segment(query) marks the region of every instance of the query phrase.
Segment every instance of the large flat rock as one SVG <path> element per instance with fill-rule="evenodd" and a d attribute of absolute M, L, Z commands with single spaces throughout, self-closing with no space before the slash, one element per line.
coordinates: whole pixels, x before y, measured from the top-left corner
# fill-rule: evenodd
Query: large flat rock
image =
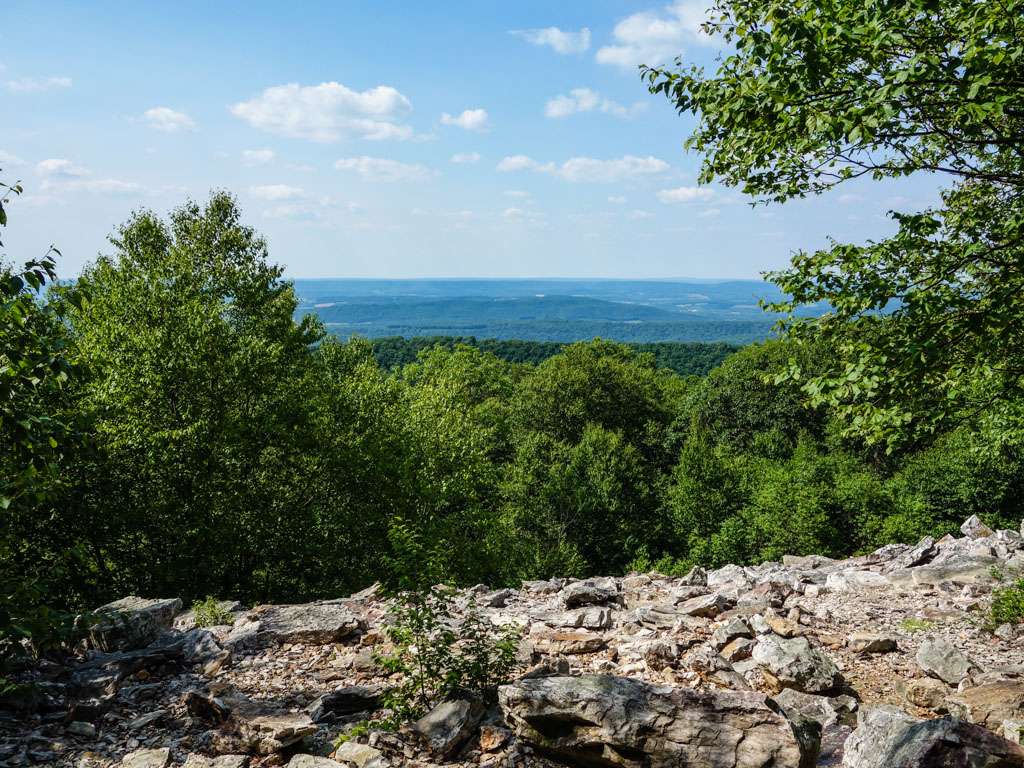
<path fill-rule="evenodd" d="M 362 620 L 346 606 L 332 602 L 290 605 L 269 605 L 257 607 L 249 616 L 249 621 L 240 624 L 232 632 L 245 630 L 246 626 L 258 623 L 256 633 L 260 638 L 280 643 L 299 643 L 309 645 L 322 645 L 343 641 L 359 634 L 364 627 Z"/>
<path fill-rule="evenodd" d="M 152 599 L 135 596 L 129 596 L 102 606 L 93 613 L 94 624 L 90 627 L 89 640 L 93 647 L 103 651 L 124 651 L 142 648 L 153 642 L 164 632 L 171 628 L 174 618 L 182 610 L 182 601 L 176 598 L 168 599 Z"/>
<path fill-rule="evenodd" d="M 818 724 L 806 724 L 800 729 L 762 694 L 725 691 L 701 692 L 679 687 L 658 686 L 630 678 L 596 675 L 579 677 L 561 676 L 520 680 L 499 689 L 499 703 L 517 735 L 543 753 L 575 765 L 601 767 L 672 768 L 679 766 L 700 766 L 704 768 L 811 768 L 817 753 Z"/>

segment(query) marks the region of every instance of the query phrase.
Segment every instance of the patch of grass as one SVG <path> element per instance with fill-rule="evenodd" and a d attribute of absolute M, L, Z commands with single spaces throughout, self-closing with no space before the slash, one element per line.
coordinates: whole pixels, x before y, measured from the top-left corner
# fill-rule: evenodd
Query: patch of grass
<path fill-rule="evenodd" d="M 222 625 L 231 625 L 234 621 L 234 615 L 221 606 L 221 601 L 212 596 L 208 596 L 203 600 L 194 602 L 192 608 L 195 618 L 196 627 L 208 627 Z"/>
<path fill-rule="evenodd" d="M 926 631 L 934 627 L 935 623 L 929 620 L 914 618 L 906 618 L 901 623 L 901 628 L 906 632 L 913 633 Z"/>

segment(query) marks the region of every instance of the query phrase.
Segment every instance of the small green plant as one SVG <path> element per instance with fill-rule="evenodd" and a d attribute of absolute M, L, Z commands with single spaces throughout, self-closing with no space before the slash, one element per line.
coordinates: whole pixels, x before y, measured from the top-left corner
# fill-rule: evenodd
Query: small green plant
<path fill-rule="evenodd" d="M 999 583 L 1003 583 L 1006 579 L 1006 575 L 1002 568 L 998 566 L 991 566 L 989 573 L 993 580 Z"/>
<path fill-rule="evenodd" d="M 383 702 L 390 715 L 380 726 L 392 727 L 420 716 L 437 703 L 451 696 L 462 693 L 485 700 L 493 698 L 498 685 L 505 680 L 514 666 L 519 630 L 512 627 L 498 628 L 481 614 L 472 596 L 459 617 L 456 611 L 456 593 L 448 587 L 435 587 L 427 590 L 402 592 L 397 596 L 391 610 L 391 622 L 386 632 L 394 645 L 393 652 L 376 656 L 378 664 L 388 672 L 401 676 L 398 684 L 384 695 Z"/>
<path fill-rule="evenodd" d="M 992 594 L 992 602 L 986 622 L 986 628 L 990 631 L 1003 624 L 1014 624 L 1024 622 L 1024 577 L 1014 583 L 994 590 Z"/>
<path fill-rule="evenodd" d="M 233 614 L 221 605 L 221 601 L 212 596 L 208 596 L 203 600 L 193 602 L 192 609 L 194 614 L 196 627 L 207 627 L 233 624 L 234 620 Z"/>
<path fill-rule="evenodd" d="M 929 630 L 935 626 L 934 622 L 925 619 L 907 618 L 901 622 L 901 627 L 905 632 L 914 633 Z"/>

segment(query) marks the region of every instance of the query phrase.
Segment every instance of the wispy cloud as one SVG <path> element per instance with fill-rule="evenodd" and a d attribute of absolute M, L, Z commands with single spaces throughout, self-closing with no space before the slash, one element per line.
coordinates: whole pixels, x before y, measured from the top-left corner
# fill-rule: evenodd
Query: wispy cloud
<path fill-rule="evenodd" d="M 294 83 L 270 87 L 254 98 L 231 106 L 231 113 L 258 129 L 285 136 L 327 143 L 347 138 L 377 140 L 413 138 L 413 129 L 400 121 L 413 109 L 410 100 L 393 87 L 382 85 L 362 91 L 353 90 L 338 82 L 327 82 L 312 86 L 303 86 Z"/>
<path fill-rule="evenodd" d="M 481 155 L 476 152 L 469 152 L 467 153 L 457 153 L 451 156 L 450 161 L 457 164 L 471 164 L 479 162 Z"/>
<path fill-rule="evenodd" d="M 282 184 L 272 184 L 270 185 L 260 185 L 249 187 L 249 193 L 255 198 L 268 201 L 279 201 L 300 199 L 305 195 L 303 188 Z"/>
<path fill-rule="evenodd" d="M 621 158 L 605 160 L 587 157 L 576 157 L 568 159 L 560 165 L 550 162 L 540 162 L 526 155 L 506 156 L 497 166 L 497 170 L 501 172 L 531 171 L 549 174 L 570 182 L 609 183 L 637 177 L 660 174 L 668 170 L 669 166 L 667 162 L 653 156 L 641 157 L 627 155 Z"/>
<path fill-rule="evenodd" d="M 39 78 L 26 77 L 16 79 L 8 80 L 5 85 L 8 90 L 19 93 L 26 93 L 39 92 L 62 89 L 66 89 L 72 87 L 73 82 L 70 77 L 53 77 Z"/>
<path fill-rule="evenodd" d="M 195 121 L 185 113 L 163 106 L 148 109 L 143 115 L 143 120 L 149 127 L 163 132 L 172 133 L 195 130 L 196 126 Z"/>
<path fill-rule="evenodd" d="M 387 182 L 423 180 L 435 176 L 436 172 L 420 164 L 409 164 L 386 158 L 362 156 L 338 159 L 333 166 L 338 170 L 354 173 L 366 180 Z"/>
<path fill-rule="evenodd" d="M 511 33 L 536 46 L 547 46 L 561 55 L 582 53 L 589 49 L 591 41 L 591 31 L 586 26 L 575 32 L 553 27 L 522 30 L 516 30 Z"/>
<path fill-rule="evenodd" d="M 664 203 L 682 203 L 705 200 L 708 200 L 714 197 L 714 192 L 711 188 L 691 186 L 682 186 L 677 188 L 660 190 L 657 194 L 658 199 Z"/>
<path fill-rule="evenodd" d="M 250 166 L 264 165 L 271 162 L 275 157 L 274 151 L 270 149 L 264 148 L 265 149 L 243 150 L 242 155 L 243 163 Z"/>
<path fill-rule="evenodd" d="M 452 115 L 446 112 L 442 114 L 440 120 L 443 125 L 456 126 L 468 131 L 485 131 L 489 126 L 489 117 L 487 111 L 481 108 L 463 110 L 459 115 Z"/>
<path fill-rule="evenodd" d="M 623 118 L 631 117 L 646 108 L 646 104 L 642 102 L 636 102 L 628 107 L 611 100 L 588 88 L 577 88 L 572 90 L 566 95 L 559 95 L 547 101 L 545 108 L 545 116 L 549 118 L 564 118 L 574 114 L 595 111 Z"/>
<path fill-rule="evenodd" d="M 64 192 L 85 192 L 101 194 L 120 194 L 137 193 L 142 191 L 142 187 L 136 183 L 110 178 L 94 178 L 89 170 L 63 158 L 50 158 L 37 163 L 36 172 L 42 179 L 41 190 L 57 193 Z"/>

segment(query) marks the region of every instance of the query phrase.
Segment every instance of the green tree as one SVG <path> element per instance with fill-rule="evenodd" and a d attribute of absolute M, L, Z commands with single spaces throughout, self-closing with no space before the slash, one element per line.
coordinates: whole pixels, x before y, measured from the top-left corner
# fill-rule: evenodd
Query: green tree
<path fill-rule="evenodd" d="M 3 675 L 11 662 L 24 653 L 26 640 L 31 650 L 38 653 L 62 641 L 70 632 L 69 616 L 57 609 L 63 595 L 55 595 L 54 583 L 73 555 L 72 545 L 64 539 L 57 507 L 53 504 L 64 456 L 77 435 L 60 416 L 68 384 L 76 371 L 65 356 L 66 338 L 62 319 L 55 307 L 40 296 L 45 285 L 57 278 L 53 247 L 44 256 L 13 269 L 0 258 L 0 521 L 0 693 L 7 687 Z M 0 184 L 0 226 L 7 226 L 6 204 L 23 190 L 18 184 Z"/>
<path fill-rule="evenodd" d="M 175 210 L 166 223 L 151 212 L 136 212 L 111 240 L 115 252 L 87 267 L 69 297 L 85 290 L 92 300 L 70 313 L 76 355 L 92 372 L 82 394 L 82 407 L 93 421 L 98 451 L 83 458 L 74 501 L 80 508 L 81 536 L 89 542 L 93 569 L 109 589 L 197 597 L 211 593 L 257 598 L 272 594 L 301 594 L 303 555 L 316 528 L 316 506 L 309 497 L 317 467 L 316 435 L 311 423 L 310 347 L 322 337 L 322 329 L 310 318 L 294 322 L 296 300 L 291 285 L 281 280 L 281 269 L 268 263 L 266 243 L 242 222 L 234 199 L 218 192 L 203 206 L 190 202 Z"/>
<path fill-rule="evenodd" d="M 717 0 L 705 29 L 729 46 L 711 75 L 697 67 L 643 70 L 652 92 L 665 94 L 681 112 L 694 112 L 698 121 L 686 145 L 704 154 L 700 180 L 737 186 L 757 200 L 779 202 L 819 192 L 858 177 L 899 177 L 922 171 L 946 175 L 954 183 L 935 210 L 893 215 L 899 230 L 892 238 L 860 245 L 838 243 L 814 253 L 797 253 L 790 268 L 770 276 L 792 299 L 775 308 L 792 311 L 807 303 L 828 302 L 833 311 L 818 321 L 790 320 L 789 333 L 798 340 L 826 338 L 836 353 L 830 364 L 803 381 L 813 400 L 836 406 L 851 433 L 894 448 L 907 440 L 932 436 L 953 423 L 982 414 L 1004 422 L 1011 403 L 1020 393 L 1024 275 L 1024 1 L 972 2 L 965 0 L 836 0 Z"/>
<path fill-rule="evenodd" d="M 814 370 L 819 364 L 820 351 L 810 346 L 802 347 L 783 341 L 774 340 L 750 345 L 726 359 L 694 388 L 679 418 L 694 422 L 698 429 L 714 437 L 715 441 L 734 452 L 784 457 L 792 450 L 800 433 L 822 434 L 824 427 L 824 409 L 810 407 L 798 383 L 776 380 L 778 373 L 797 361 L 806 369 Z"/>

